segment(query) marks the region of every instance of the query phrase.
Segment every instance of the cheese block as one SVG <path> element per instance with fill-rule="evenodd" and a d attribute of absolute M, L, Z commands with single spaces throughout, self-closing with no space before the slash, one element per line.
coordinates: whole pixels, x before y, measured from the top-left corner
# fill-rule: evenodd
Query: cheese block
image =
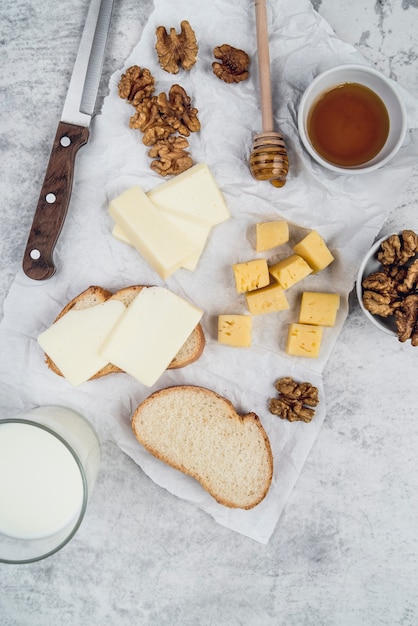
<path fill-rule="evenodd" d="M 264 287 L 269 284 L 270 280 L 268 265 L 266 259 L 257 259 L 232 265 L 236 287 L 238 293 L 243 293 Z"/>
<path fill-rule="evenodd" d="M 252 319 L 250 315 L 230 314 L 223 314 L 218 316 L 218 343 L 236 347 L 248 347 L 251 345 L 252 335 Z"/>
<path fill-rule="evenodd" d="M 307 262 L 314 272 L 320 271 L 326 268 L 334 259 L 334 258 L 324 241 L 317 231 L 313 230 L 300 241 L 300 242 L 293 247 L 293 252 L 303 258 Z"/>
<path fill-rule="evenodd" d="M 270 267 L 270 273 L 283 289 L 288 289 L 307 276 L 312 273 L 312 269 L 302 257 L 296 254 L 293 254 Z"/>
<path fill-rule="evenodd" d="M 284 290 L 279 284 L 275 283 L 260 289 L 246 293 L 245 296 L 249 311 L 252 315 L 256 315 L 289 309 L 289 304 Z"/>
<path fill-rule="evenodd" d="M 286 347 L 286 353 L 291 356 L 298 356 L 312 358 L 318 357 L 320 350 L 323 330 L 321 326 L 316 326 L 297 323 L 293 323 L 289 325 Z"/>
<path fill-rule="evenodd" d="M 193 256 L 197 251 L 197 247 L 167 219 L 160 213 L 138 185 L 127 190 L 110 202 L 109 213 L 116 223 L 148 263 L 160 276 L 164 280 L 170 276 Z"/>
<path fill-rule="evenodd" d="M 180 216 L 187 219 L 198 222 L 207 226 L 213 226 L 226 220 L 231 216 L 222 194 L 207 164 L 199 163 L 148 192 L 148 197 L 157 208 L 168 213 Z"/>
<path fill-rule="evenodd" d="M 163 373 L 200 320 L 202 316 L 202 311 L 181 297 L 162 287 L 148 287 L 139 293 L 113 328 L 103 344 L 100 353 L 103 359 L 115 365 L 131 375 L 146 386 L 152 386 Z"/>
<path fill-rule="evenodd" d="M 281 245 L 289 240 L 289 229 L 287 221 L 272 221 L 268 222 L 256 223 L 256 252 L 262 252 L 277 246 Z"/>
<path fill-rule="evenodd" d="M 340 295 L 335 293 L 311 292 L 306 291 L 302 293 L 301 305 L 300 309 L 299 322 L 305 324 L 310 324 L 331 327 L 335 325 L 336 318 L 340 303 Z"/>
<path fill-rule="evenodd" d="M 108 300 L 93 307 L 76 310 L 71 310 L 55 322 L 49 328 L 39 335 L 38 342 L 46 354 L 50 357 L 66 379 L 74 386 L 79 385 L 87 380 L 108 364 L 108 360 L 101 356 L 99 350 L 105 338 L 116 323 L 123 315 L 126 309 L 125 305 L 121 302 L 116 300 Z"/>

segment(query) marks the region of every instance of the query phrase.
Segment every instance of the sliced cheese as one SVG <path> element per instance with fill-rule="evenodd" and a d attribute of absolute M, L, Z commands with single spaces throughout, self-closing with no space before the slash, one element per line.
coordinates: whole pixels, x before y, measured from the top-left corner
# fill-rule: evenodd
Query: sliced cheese
<path fill-rule="evenodd" d="M 153 269 L 165 280 L 191 258 L 197 251 L 197 247 L 168 220 L 156 208 L 139 186 L 128 189 L 110 202 L 109 213 L 125 235 Z"/>
<path fill-rule="evenodd" d="M 144 385 L 151 386 L 158 380 L 201 319 L 202 311 L 181 297 L 162 287 L 151 287 L 141 290 L 112 330 L 103 344 L 100 353 L 104 360 L 117 366 L 131 375 Z"/>
<path fill-rule="evenodd" d="M 129 239 L 125 234 L 121 227 L 117 224 L 114 224 L 113 228 L 112 229 L 112 234 L 115 238 L 124 243 L 128 245 L 133 246 L 132 242 Z"/>
<path fill-rule="evenodd" d="M 196 249 L 196 251 L 187 261 L 182 264 L 182 267 L 191 271 L 195 270 L 205 247 L 211 230 L 211 226 L 190 220 L 179 215 L 160 209 L 160 211 L 186 238 L 192 242 Z"/>
<path fill-rule="evenodd" d="M 269 271 L 266 259 L 257 259 L 232 265 L 237 293 L 243 293 L 264 287 L 269 284 L 270 280 Z"/>
<path fill-rule="evenodd" d="M 211 228 L 202 224 L 185 219 L 179 216 L 167 214 L 167 219 L 173 223 L 175 227 L 183 233 L 196 247 L 196 252 L 188 259 L 183 263 L 182 267 L 191 271 L 195 270 L 198 264 L 201 255 L 206 245 Z M 132 243 L 120 227 L 116 223 L 112 230 L 112 234 L 115 238 L 124 243 L 132 246 Z"/>
<path fill-rule="evenodd" d="M 272 221 L 268 222 L 256 223 L 256 252 L 262 252 L 277 246 L 281 245 L 289 240 L 289 229 L 287 221 Z"/>
<path fill-rule="evenodd" d="M 73 385 L 78 385 L 86 381 L 110 362 L 99 354 L 99 349 L 104 340 L 117 321 L 122 317 L 126 309 L 125 305 L 121 302 L 116 300 L 108 300 L 95 306 L 89 308 L 69 311 L 42 333 L 38 336 L 38 341 L 43 350 L 52 360 L 67 380 Z"/>
<path fill-rule="evenodd" d="M 313 230 L 300 241 L 300 242 L 293 247 L 293 252 L 305 259 L 315 273 L 324 269 L 334 260 L 334 258 L 324 241 L 317 231 Z"/>
<path fill-rule="evenodd" d="M 303 292 L 301 302 L 299 322 L 305 324 L 310 324 L 331 327 L 335 325 L 336 318 L 340 303 L 340 295 L 335 293 L 311 292 Z"/>
<path fill-rule="evenodd" d="M 265 287 L 246 293 L 245 296 L 249 312 L 253 315 L 257 315 L 271 312 L 275 312 L 289 309 L 289 304 L 284 289 L 279 284 L 275 283 Z"/>
<path fill-rule="evenodd" d="M 312 269 L 302 257 L 296 254 L 294 254 L 286 258 L 270 267 L 270 273 L 277 281 L 282 288 L 286 290 L 307 276 L 312 273 Z"/>
<path fill-rule="evenodd" d="M 198 222 L 207 226 L 213 226 L 226 220 L 231 216 L 222 194 L 210 170 L 206 164 L 200 163 L 164 183 L 149 191 L 147 195 L 157 208 L 171 214 L 180 216 L 187 219 Z"/>
<path fill-rule="evenodd" d="M 218 316 L 218 341 L 219 343 L 235 347 L 250 347 L 252 339 L 252 319 L 250 315 L 230 314 L 223 314 Z"/>
<path fill-rule="evenodd" d="M 316 326 L 297 323 L 293 323 L 289 325 L 286 349 L 286 354 L 293 356 L 299 356 L 311 358 L 315 358 L 319 355 L 322 339 L 322 334 L 323 330 L 321 326 Z"/>

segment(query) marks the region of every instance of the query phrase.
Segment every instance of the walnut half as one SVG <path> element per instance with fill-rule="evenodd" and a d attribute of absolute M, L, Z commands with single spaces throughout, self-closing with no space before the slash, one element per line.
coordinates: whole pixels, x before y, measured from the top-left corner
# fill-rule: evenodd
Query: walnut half
<path fill-rule="evenodd" d="M 248 69 L 249 67 L 250 61 L 249 57 L 245 51 L 233 47 L 228 44 L 224 44 L 214 48 L 214 57 L 220 61 L 212 63 L 212 68 L 215 75 L 226 83 L 237 83 L 247 79 L 249 75 Z"/>
<path fill-rule="evenodd" d="M 155 46 L 161 68 L 170 73 L 177 74 L 180 66 L 185 70 L 190 70 L 197 60 L 198 47 L 196 37 L 194 32 L 187 20 L 183 20 L 180 25 L 181 31 L 177 34 L 175 28 L 170 28 L 169 34 L 164 26 L 159 26 L 156 30 L 156 36 L 157 40 Z"/>
<path fill-rule="evenodd" d="M 151 148 L 147 154 L 154 159 L 151 163 L 151 168 L 162 176 L 173 175 L 177 175 L 190 168 L 193 164 L 192 159 L 187 151 L 189 145 L 186 138 L 178 136 L 170 136 L 170 137 L 157 141 Z"/>
<path fill-rule="evenodd" d="M 403 265 L 418 252 L 418 236 L 413 230 L 404 230 L 400 235 L 394 234 L 381 244 L 380 250 L 377 255 L 378 260 L 385 266 L 392 265 Z"/>
<path fill-rule="evenodd" d="M 277 415 L 282 419 L 286 419 L 291 422 L 298 421 L 311 422 L 315 414 L 314 408 L 319 404 L 319 400 L 318 389 L 309 382 L 297 383 L 292 377 L 284 377 L 276 381 L 275 387 L 279 394 L 278 398 L 271 398 L 269 405 L 269 409 L 271 413 Z"/>
<path fill-rule="evenodd" d="M 410 339 L 413 347 L 418 346 L 418 294 L 413 293 L 407 296 L 403 302 L 402 305 L 395 313 L 396 324 L 398 332 L 398 337 L 400 342 L 404 342 Z"/>
<path fill-rule="evenodd" d="M 128 68 L 124 74 L 122 74 L 118 87 L 118 93 L 121 98 L 126 100 L 134 106 L 138 105 L 145 99 L 150 97 L 154 91 L 155 87 L 155 80 L 150 71 L 146 68 L 142 68 L 136 65 L 135 65 Z"/>

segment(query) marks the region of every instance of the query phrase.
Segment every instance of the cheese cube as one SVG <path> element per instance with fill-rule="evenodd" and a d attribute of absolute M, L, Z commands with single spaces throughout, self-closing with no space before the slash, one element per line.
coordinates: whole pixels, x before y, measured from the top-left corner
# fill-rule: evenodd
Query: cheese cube
<path fill-rule="evenodd" d="M 99 352 L 101 346 L 110 331 L 127 309 L 121 301 L 110 299 L 102 303 L 85 309 L 71 309 L 38 337 L 38 342 L 44 351 L 52 360 L 70 384 L 76 386 L 86 381 L 110 362 L 102 357 Z"/>
<path fill-rule="evenodd" d="M 184 264 L 196 253 L 197 249 L 195 245 L 158 211 L 141 188 L 137 186 L 129 189 L 110 202 L 109 213 L 116 223 L 138 251 L 155 271 L 159 274 L 162 279 L 166 279 Z"/>
<path fill-rule="evenodd" d="M 299 322 L 303 324 L 311 324 L 331 327 L 335 325 L 336 317 L 340 302 L 340 298 L 339 294 L 332 293 L 312 292 L 303 292 L 301 301 L 301 305 L 299 318 Z"/>
<path fill-rule="evenodd" d="M 163 373 L 198 323 L 202 316 L 202 311 L 167 289 L 160 287 L 148 287 L 141 290 L 114 327 L 101 347 L 100 353 L 103 358 L 131 375 L 146 386 L 152 386 Z"/>
<path fill-rule="evenodd" d="M 313 230 L 300 241 L 300 242 L 293 247 L 293 252 L 301 256 L 310 266 L 315 273 L 322 270 L 330 264 L 334 259 L 334 258 L 324 241 L 317 231 Z"/>
<path fill-rule="evenodd" d="M 256 251 L 259 252 L 265 251 L 277 246 L 281 245 L 289 240 L 289 228 L 286 221 L 272 221 L 268 222 L 256 223 Z"/>
<path fill-rule="evenodd" d="M 291 356 L 301 356 L 303 357 L 314 358 L 318 357 L 321 345 L 323 327 L 296 323 L 292 323 L 289 327 L 286 348 L 286 353 Z"/>
<path fill-rule="evenodd" d="M 276 283 L 257 290 L 246 293 L 246 300 L 249 311 L 252 315 L 256 315 L 289 309 L 289 305 L 284 290 L 280 285 Z"/>
<path fill-rule="evenodd" d="M 270 267 L 270 273 L 284 290 L 289 288 L 307 276 L 312 273 L 312 269 L 301 256 L 295 254 L 286 258 Z"/>
<path fill-rule="evenodd" d="M 248 347 L 251 345 L 252 333 L 252 319 L 250 315 L 228 314 L 223 314 L 218 316 L 218 343 L 236 347 Z"/>
<path fill-rule="evenodd" d="M 264 287 L 269 284 L 270 280 L 269 272 L 267 262 L 265 259 L 257 259 L 232 265 L 233 269 L 236 287 L 238 293 L 243 293 Z"/>
<path fill-rule="evenodd" d="M 147 195 L 154 204 L 159 209 L 208 226 L 213 226 L 228 219 L 230 214 L 222 194 L 211 172 L 206 164 L 200 163 L 149 191 Z"/>

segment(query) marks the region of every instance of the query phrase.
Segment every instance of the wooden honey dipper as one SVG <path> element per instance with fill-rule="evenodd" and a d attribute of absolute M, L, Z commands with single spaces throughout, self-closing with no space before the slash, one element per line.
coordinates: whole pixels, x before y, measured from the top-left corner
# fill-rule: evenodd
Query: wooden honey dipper
<path fill-rule="evenodd" d="M 261 108 L 262 126 L 262 132 L 254 136 L 253 149 L 250 156 L 250 169 L 254 178 L 258 180 L 269 180 L 272 185 L 279 188 L 284 186 L 288 170 L 288 160 L 283 134 L 274 131 L 271 84 L 270 75 L 270 65 L 268 35 L 266 7 L 266 0 L 255 0 L 256 30 Z"/>

